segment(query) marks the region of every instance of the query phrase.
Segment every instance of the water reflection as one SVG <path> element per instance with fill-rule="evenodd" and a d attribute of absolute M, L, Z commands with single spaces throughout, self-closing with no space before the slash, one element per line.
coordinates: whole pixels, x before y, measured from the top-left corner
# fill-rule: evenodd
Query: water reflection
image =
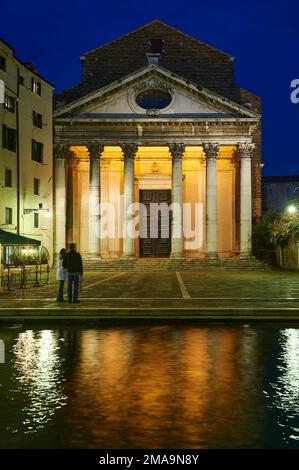
<path fill-rule="evenodd" d="M 294 441 L 299 441 L 299 355 L 299 329 L 285 329 L 280 332 L 279 342 L 281 347 L 281 351 L 278 357 L 278 361 L 277 368 L 278 372 L 276 381 L 270 384 L 272 389 L 270 397 L 272 401 L 271 407 L 275 407 L 278 411 L 278 422 L 282 429 L 283 438 L 285 442 Z"/>
<path fill-rule="evenodd" d="M 19 393 L 26 394 L 26 403 L 23 409 L 24 418 L 22 423 L 24 432 L 35 432 L 44 427 L 52 418 L 56 410 L 61 408 L 66 402 L 66 397 L 63 392 L 62 383 L 64 379 L 61 372 L 62 362 L 58 352 L 60 348 L 59 342 L 57 336 L 53 331 L 43 329 L 40 333 L 29 330 L 20 334 L 16 343 L 13 349 L 15 360 L 13 366 L 17 386 L 13 393 L 17 396 Z"/>
<path fill-rule="evenodd" d="M 77 446 L 84 439 L 92 446 L 98 445 L 110 447 L 204 447 L 208 442 L 219 447 L 225 446 L 224 435 L 228 438 L 231 446 L 241 446 L 262 438 L 263 423 L 255 417 L 255 407 L 262 399 L 260 379 L 261 367 L 256 363 L 254 381 L 246 380 L 247 373 L 240 374 L 240 360 L 253 368 L 252 348 L 243 348 L 243 330 L 223 328 L 173 328 L 165 326 L 137 328 L 133 335 L 131 330 L 83 331 L 81 339 L 81 355 L 74 374 L 75 387 L 66 385 L 68 391 L 70 412 L 66 418 L 71 428 L 77 414 L 76 431 L 69 437 L 71 446 Z M 255 430 L 252 437 L 247 435 L 252 419 Z M 249 394 L 251 399 L 250 404 L 245 400 Z M 87 430 L 84 426 L 85 422 L 90 423 Z"/>
<path fill-rule="evenodd" d="M 0 403 L 5 404 L 0 411 L 0 446 L 25 447 L 51 447 L 136 448 L 267 447 L 296 446 L 299 435 L 299 329 L 289 329 L 228 327 L 169 326 L 152 326 L 89 328 L 65 328 L 61 330 L 28 330 L 20 333 L 12 332 L 15 341 L 10 362 L 4 366 L 7 373 L 0 379 Z"/>

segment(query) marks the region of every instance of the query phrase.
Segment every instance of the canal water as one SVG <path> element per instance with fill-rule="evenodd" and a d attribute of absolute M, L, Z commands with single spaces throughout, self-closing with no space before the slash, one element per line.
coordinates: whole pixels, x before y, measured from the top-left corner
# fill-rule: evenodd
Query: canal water
<path fill-rule="evenodd" d="M 0 448 L 283 448 L 299 448 L 299 328 L 231 326 L 166 325 L 83 327 L 24 327 L 16 325 L 0 329 L 0 338 L 5 344 L 5 363 L 0 365 Z"/>

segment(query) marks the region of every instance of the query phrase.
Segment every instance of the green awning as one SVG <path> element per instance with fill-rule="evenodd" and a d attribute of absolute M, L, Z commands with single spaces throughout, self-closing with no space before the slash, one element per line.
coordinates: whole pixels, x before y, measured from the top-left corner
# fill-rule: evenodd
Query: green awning
<path fill-rule="evenodd" d="M 9 246 L 16 245 L 41 245 L 41 243 L 39 240 L 33 239 L 13 233 L 8 232 L 1 229 L 0 230 L 0 244 Z"/>

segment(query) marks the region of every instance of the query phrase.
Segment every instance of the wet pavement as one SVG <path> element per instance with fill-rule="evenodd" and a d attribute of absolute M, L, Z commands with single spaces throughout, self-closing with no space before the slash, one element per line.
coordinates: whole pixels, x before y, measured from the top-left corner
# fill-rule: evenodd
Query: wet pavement
<path fill-rule="evenodd" d="M 95 314 L 106 313 L 110 310 L 114 312 L 130 310 L 132 315 L 138 310 L 146 312 L 149 316 L 151 311 L 176 311 L 178 315 L 202 310 L 237 311 L 247 310 L 253 313 L 262 310 L 270 310 L 277 311 L 285 309 L 299 314 L 299 274 L 294 272 L 272 271 L 248 271 L 216 272 L 117 272 L 85 273 L 80 291 L 80 304 L 56 304 L 56 282 L 52 273 L 49 284 L 38 287 L 29 287 L 25 289 L 15 288 L 0 294 L 0 317 L 9 313 L 13 315 L 41 313 L 44 309 L 48 314 L 61 312 L 71 317 L 72 313 L 84 316 L 87 312 Z"/>

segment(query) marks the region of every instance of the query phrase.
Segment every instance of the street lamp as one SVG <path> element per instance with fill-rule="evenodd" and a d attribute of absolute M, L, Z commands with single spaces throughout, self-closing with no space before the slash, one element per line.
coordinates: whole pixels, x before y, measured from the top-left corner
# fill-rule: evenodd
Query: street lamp
<path fill-rule="evenodd" d="M 47 218 L 50 218 L 51 216 L 50 210 L 49 208 L 45 208 L 43 207 L 43 203 L 39 203 L 38 208 L 33 208 L 23 209 L 23 215 L 25 215 L 29 214 L 33 212 L 36 212 L 45 211 L 45 214 Z"/>
<path fill-rule="evenodd" d="M 289 205 L 287 208 L 287 212 L 290 214 L 295 214 L 297 211 L 297 209 L 295 205 Z"/>

